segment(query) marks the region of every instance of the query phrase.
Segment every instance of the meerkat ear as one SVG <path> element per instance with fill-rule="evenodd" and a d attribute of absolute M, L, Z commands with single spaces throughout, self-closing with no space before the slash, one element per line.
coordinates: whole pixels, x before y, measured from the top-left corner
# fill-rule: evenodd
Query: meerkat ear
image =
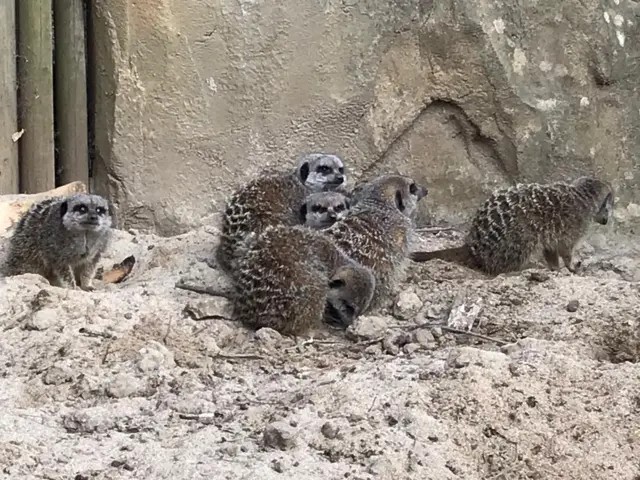
<path fill-rule="evenodd" d="M 402 194 L 399 189 L 398 191 L 397 189 L 395 197 L 397 208 L 402 212 L 404 212 L 405 208 L 404 202 L 402 196 Z"/>
<path fill-rule="evenodd" d="M 345 209 L 348 210 L 351 208 L 350 202 L 349 199 L 345 199 L 344 206 L 345 204 Z"/>
<path fill-rule="evenodd" d="M 307 204 L 305 203 L 303 203 L 299 210 L 299 214 L 300 220 L 302 224 L 306 223 L 307 208 Z"/>
<path fill-rule="evenodd" d="M 605 198 L 600 207 L 595 217 L 595 221 L 603 225 L 607 224 L 612 212 L 613 208 L 613 196 L 610 192 Z"/>
<path fill-rule="evenodd" d="M 66 200 L 62 202 L 60 206 L 60 214 L 61 218 L 64 217 L 68 210 L 68 201 Z"/>
<path fill-rule="evenodd" d="M 305 183 L 308 177 L 310 169 L 309 164 L 308 162 L 305 162 L 300 166 L 299 171 L 299 175 L 300 179 L 303 184 Z"/>

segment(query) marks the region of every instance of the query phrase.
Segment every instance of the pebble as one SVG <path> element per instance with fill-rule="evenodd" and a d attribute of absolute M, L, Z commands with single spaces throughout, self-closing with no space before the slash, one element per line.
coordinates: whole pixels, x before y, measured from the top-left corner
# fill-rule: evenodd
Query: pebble
<path fill-rule="evenodd" d="M 388 321 L 386 317 L 378 316 L 360 316 L 347 328 L 346 335 L 349 339 L 357 341 L 360 340 L 372 340 L 381 337 L 387 329 Z"/>
<path fill-rule="evenodd" d="M 394 316 L 402 320 L 413 320 L 421 309 L 423 305 L 423 303 L 419 297 L 412 288 L 402 292 L 398 296 L 393 309 Z"/>
<path fill-rule="evenodd" d="M 569 301 L 566 307 L 566 309 L 567 311 L 572 313 L 577 311 L 579 307 L 579 301 L 575 299 L 570 301 Z"/>
<path fill-rule="evenodd" d="M 295 431 L 287 422 L 281 421 L 276 421 L 267 426 L 263 434 L 263 442 L 266 447 L 275 448 L 282 450 L 286 450 L 295 446 Z"/>
<path fill-rule="evenodd" d="M 339 432 L 339 428 L 332 423 L 331 422 L 327 422 L 322 425 L 321 430 L 322 434 L 327 438 L 330 439 L 334 439 L 338 437 Z"/>

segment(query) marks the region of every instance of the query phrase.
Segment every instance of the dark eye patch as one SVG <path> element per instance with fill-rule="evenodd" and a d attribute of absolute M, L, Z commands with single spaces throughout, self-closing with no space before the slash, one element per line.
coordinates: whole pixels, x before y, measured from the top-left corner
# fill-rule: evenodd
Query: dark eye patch
<path fill-rule="evenodd" d="M 331 168 L 329 166 L 325 165 L 320 165 L 316 168 L 316 172 L 319 173 L 323 174 L 327 174 L 331 172 Z"/>
<path fill-rule="evenodd" d="M 104 215 L 106 213 L 106 209 L 102 207 L 97 207 L 96 209 L 96 213 L 99 215 Z"/>
<path fill-rule="evenodd" d="M 412 183 L 409 188 L 410 194 L 415 195 L 417 194 L 417 187 L 415 183 Z"/>
<path fill-rule="evenodd" d="M 311 211 L 315 213 L 318 213 L 322 211 L 322 207 L 318 205 L 314 205 L 311 207 Z"/>
<path fill-rule="evenodd" d="M 335 208 L 334 210 L 337 212 L 343 211 L 346 208 L 344 204 L 338 204 Z"/>
<path fill-rule="evenodd" d="M 331 289 L 335 289 L 343 287 L 345 285 L 345 281 L 341 279 L 335 279 L 331 281 L 330 280 L 329 287 Z"/>
<path fill-rule="evenodd" d="M 83 204 L 79 204 L 79 205 L 74 206 L 73 211 L 79 213 L 86 213 L 88 210 L 87 206 Z"/>
<path fill-rule="evenodd" d="M 341 167 L 338 169 L 339 173 L 344 174 L 344 167 Z"/>

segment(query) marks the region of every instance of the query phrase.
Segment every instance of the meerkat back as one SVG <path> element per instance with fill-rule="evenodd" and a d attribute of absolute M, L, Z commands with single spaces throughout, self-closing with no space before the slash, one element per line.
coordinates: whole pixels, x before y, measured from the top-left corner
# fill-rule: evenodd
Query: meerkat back
<path fill-rule="evenodd" d="M 334 155 L 315 153 L 301 157 L 295 171 L 264 176 L 251 181 L 232 194 L 226 206 L 222 222 L 222 232 L 220 242 L 216 252 L 216 261 L 224 271 L 229 272 L 233 270 L 239 247 L 248 235 L 260 233 L 270 226 L 300 224 L 300 208 L 309 193 L 335 190 L 347 184 L 342 160 Z"/>

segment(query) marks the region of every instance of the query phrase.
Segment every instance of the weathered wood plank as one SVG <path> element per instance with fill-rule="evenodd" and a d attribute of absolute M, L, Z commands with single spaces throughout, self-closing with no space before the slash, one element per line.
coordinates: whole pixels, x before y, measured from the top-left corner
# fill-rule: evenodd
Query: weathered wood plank
<path fill-rule="evenodd" d="M 16 44 L 15 0 L 0 0 L 0 194 L 11 194 L 18 193 L 19 183 L 18 156 L 18 147 L 11 137 L 17 131 Z"/>
<path fill-rule="evenodd" d="M 54 5 L 55 58 L 55 108 L 57 135 L 59 183 L 78 181 L 88 184 L 88 138 L 87 115 L 87 96 L 84 17 L 82 0 L 55 0 Z"/>
<path fill-rule="evenodd" d="M 17 0 L 18 46 L 19 128 L 24 129 L 24 133 L 19 142 L 20 168 L 20 192 L 35 193 L 55 188 L 55 156 L 54 133 L 53 92 L 53 47 L 52 2 L 39 0 Z"/>

